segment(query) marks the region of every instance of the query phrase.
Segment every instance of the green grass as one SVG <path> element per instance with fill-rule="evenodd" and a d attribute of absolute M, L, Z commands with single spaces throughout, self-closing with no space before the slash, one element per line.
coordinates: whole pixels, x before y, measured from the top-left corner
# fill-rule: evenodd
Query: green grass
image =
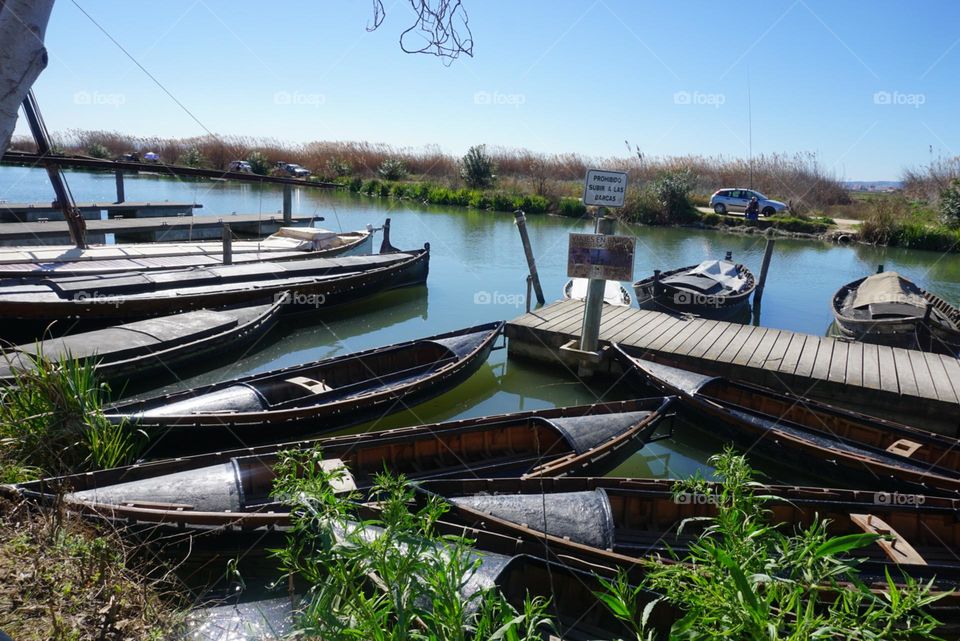
<path fill-rule="evenodd" d="M 706 225 L 716 227 L 722 226 L 733 227 L 754 227 L 764 230 L 772 227 L 786 231 L 814 234 L 824 233 L 831 225 L 835 224 L 832 219 L 824 217 L 807 218 L 788 215 L 777 215 L 755 221 L 748 221 L 742 216 L 721 215 L 713 212 L 709 213 L 699 213 L 699 220 Z"/>

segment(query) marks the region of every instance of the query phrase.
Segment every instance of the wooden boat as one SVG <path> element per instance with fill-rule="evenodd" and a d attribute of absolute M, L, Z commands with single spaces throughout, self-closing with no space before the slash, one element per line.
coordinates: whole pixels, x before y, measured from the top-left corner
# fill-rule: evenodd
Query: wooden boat
<path fill-rule="evenodd" d="M 613 346 L 616 357 L 638 382 L 649 384 L 666 394 L 677 395 L 685 406 L 708 420 L 704 425 L 723 428 L 728 437 L 772 458 L 782 465 L 792 465 L 804 471 L 869 483 L 871 487 L 956 495 L 960 489 L 960 450 L 957 439 L 820 403 L 807 398 L 781 393 L 753 384 L 699 374 L 630 356 L 618 346 Z"/>
<path fill-rule="evenodd" d="M 291 302 L 284 306 L 284 312 L 316 312 L 378 292 L 394 288 L 425 283 L 429 262 L 429 243 L 422 250 L 363 256 L 303 259 L 292 261 L 266 262 L 141 273 L 129 273 L 49 279 L 28 278 L 0 280 L 0 313 L 5 319 L 30 321 L 33 328 L 37 327 L 37 321 L 48 322 L 60 319 L 113 322 L 142 319 L 184 311 L 245 303 L 275 297 L 290 291 Z"/>
<path fill-rule="evenodd" d="M 670 419 L 674 398 L 654 398 L 621 402 L 515 413 L 375 432 L 201 454 L 136 464 L 117 468 L 0 487 L 6 494 L 53 505 L 63 492 L 71 510 L 120 524 L 139 525 L 186 533 L 243 531 L 248 533 L 286 527 L 290 521 L 285 507 L 270 496 L 274 478 L 273 468 L 282 452 L 320 447 L 331 466 L 344 465 L 349 472 L 342 489 L 370 487 L 374 476 L 385 468 L 413 479 L 450 478 L 469 474 L 493 476 L 517 475 L 532 478 L 569 475 L 605 474 L 648 441 L 657 439 L 656 430 Z"/>
<path fill-rule="evenodd" d="M 115 423 L 124 423 L 144 432 L 162 449 L 173 448 L 179 453 L 207 444 L 222 448 L 226 442 L 236 442 L 237 446 L 309 433 L 318 433 L 344 427 L 392 413 L 445 392 L 469 377 L 486 361 L 504 327 L 502 320 L 434 336 L 330 358 L 146 399 L 116 404 L 105 409 L 106 416 Z"/>
<path fill-rule="evenodd" d="M 53 361 L 75 359 L 91 362 L 99 380 L 108 382 L 149 377 L 153 383 L 169 374 L 196 363 L 205 363 L 227 354 L 235 355 L 242 349 L 257 342 L 273 328 L 283 307 L 290 298 L 282 294 L 276 301 L 263 301 L 259 304 L 213 310 L 200 310 L 118 325 L 113 327 L 30 343 L 0 348 L 0 385 L 13 384 L 16 379 L 16 372 L 31 368 L 33 364 L 32 358 L 38 355 Z"/>
<path fill-rule="evenodd" d="M 840 288 L 833 297 L 832 306 L 837 328 L 843 336 L 866 342 L 930 351 L 953 355 L 960 353 L 960 310 L 939 297 L 922 289 L 896 272 L 884 271 L 849 283 Z"/>
<path fill-rule="evenodd" d="M 219 242 L 182 242 L 178 243 L 139 243 L 108 245 L 97 245 L 81 249 L 74 246 L 51 246 L 47 245 L 0 247 L 0 278 L 86 276 L 123 272 L 137 272 L 219 265 L 223 263 L 223 245 Z M 260 241 L 234 240 L 231 246 L 233 264 L 271 260 L 291 260 L 352 254 L 369 253 L 372 236 L 371 229 L 340 233 L 317 228 L 282 227 L 278 232 Z"/>
<path fill-rule="evenodd" d="M 615 306 L 631 306 L 632 298 L 628 291 L 619 282 L 613 281 L 605 281 L 604 294 L 604 303 Z M 567 281 L 563 289 L 563 297 L 567 299 L 586 300 L 589 279 L 575 278 Z"/>
<path fill-rule="evenodd" d="M 732 313 L 746 303 L 755 288 L 755 277 L 744 265 L 731 262 L 728 255 L 726 260 L 712 260 L 664 272 L 656 271 L 652 277 L 636 281 L 633 286 L 638 304 L 642 308 L 710 316 L 715 316 Z"/>
<path fill-rule="evenodd" d="M 715 516 L 714 495 L 674 494 L 670 480 L 568 477 L 548 479 L 466 479 L 434 480 L 417 483 L 423 497 L 440 495 L 452 506 L 443 519 L 477 529 L 539 543 L 549 549 L 549 559 L 574 558 L 603 567 L 631 567 L 652 556 L 670 559 L 670 549 L 682 556 L 699 532 L 697 518 Z M 827 531 L 833 536 L 870 532 L 890 537 L 853 553 L 867 560 L 861 567 L 862 578 L 874 587 L 886 588 L 885 570 L 902 586 L 902 571 L 925 582 L 935 577 L 936 591 L 948 591 L 960 586 L 960 563 L 954 551 L 960 543 L 960 500 L 919 495 L 884 495 L 871 491 L 781 486 L 757 486 L 754 493 L 779 497 L 767 503 L 772 522 L 789 532 L 796 526 L 808 527 L 816 516 L 827 523 Z M 949 595 L 941 605 L 956 620 L 960 595 Z"/>

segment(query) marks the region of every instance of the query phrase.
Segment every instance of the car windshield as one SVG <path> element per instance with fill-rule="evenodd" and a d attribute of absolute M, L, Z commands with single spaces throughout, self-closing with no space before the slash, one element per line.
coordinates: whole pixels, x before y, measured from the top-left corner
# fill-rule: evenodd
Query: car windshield
<path fill-rule="evenodd" d="M 766 200 L 767 198 L 766 196 L 759 192 L 752 192 L 754 196 L 761 200 Z"/>

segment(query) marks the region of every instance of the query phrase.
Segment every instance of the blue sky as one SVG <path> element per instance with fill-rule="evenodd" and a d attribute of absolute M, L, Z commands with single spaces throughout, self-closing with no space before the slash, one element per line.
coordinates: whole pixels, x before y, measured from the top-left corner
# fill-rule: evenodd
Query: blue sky
<path fill-rule="evenodd" d="M 432 144 L 459 155 L 475 143 L 602 156 L 625 155 L 625 138 L 651 156 L 694 154 L 748 156 L 748 76 L 752 87 L 753 153 L 815 152 L 821 165 L 848 179 L 897 179 L 904 168 L 927 163 L 932 157 L 960 155 L 960 31 L 960 3 L 950 0 L 920 2 L 780 0 L 721 2 L 586 0 L 516 1 L 464 0 L 475 42 L 474 58 L 463 57 L 448 67 L 432 56 L 403 54 L 396 39 L 413 18 L 407 0 L 384 0 L 388 16 L 379 31 L 366 33 L 372 9 L 366 0 L 260 2 L 208 0 L 76 0 L 212 132 L 303 142 L 314 140 L 361 140 L 416 147 Z M 50 130 L 103 129 L 141 135 L 202 136 L 206 131 L 157 87 L 68 0 L 58 0 L 46 36 L 51 63 L 34 86 Z"/>

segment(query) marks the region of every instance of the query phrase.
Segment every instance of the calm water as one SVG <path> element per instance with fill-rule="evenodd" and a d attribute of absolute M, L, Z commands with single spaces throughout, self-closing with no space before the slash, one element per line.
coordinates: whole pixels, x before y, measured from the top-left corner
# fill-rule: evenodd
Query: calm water
<path fill-rule="evenodd" d="M 393 292 L 336 312 L 332 318 L 285 327 L 269 344 L 238 359 L 236 363 L 165 387 L 170 390 L 420 337 L 492 320 L 513 318 L 524 311 L 526 265 L 512 215 L 407 204 L 312 189 L 295 190 L 294 215 L 324 216 L 326 228 L 352 230 L 393 218 L 392 244 L 405 250 L 431 243 L 430 275 L 427 287 Z M 761 321 L 762 325 L 822 335 L 832 320 L 829 301 L 839 285 L 875 271 L 878 263 L 897 271 L 955 303 L 960 302 L 960 257 L 929 252 L 859 246 L 843 247 L 812 241 L 778 239 L 765 291 Z M 563 371 L 507 360 L 502 349 L 468 383 L 434 400 L 376 423 L 377 428 L 432 421 L 629 397 L 629 390 L 609 389 L 601 383 L 590 389 Z M 693 230 L 623 226 L 617 232 L 638 237 L 635 276 L 720 257 L 727 251 L 758 273 L 764 247 L 764 238 Z M 185 181 L 143 176 L 127 178 L 126 195 L 129 201 L 193 201 L 203 204 L 197 215 L 224 215 L 232 212 L 273 214 L 281 209 L 281 189 L 272 186 L 240 185 L 211 181 Z M 680 430 L 674 438 L 651 444 L 620 467 L 615 473 L 649 476 L 686 476 L 701 467 L 721 445 L 695 431 Z M 556 217 L 530 216 L 528 225 L 547 301 L 558 299 L 565 278 L 567 233 L 592 231 L 592 223 Z M 43 170 L 0 167 L 0 202 L 48 201 L 53 197 Z M 113 174 L 69 172 L 68 181 L 77 201 L 115 199 Z"/>

